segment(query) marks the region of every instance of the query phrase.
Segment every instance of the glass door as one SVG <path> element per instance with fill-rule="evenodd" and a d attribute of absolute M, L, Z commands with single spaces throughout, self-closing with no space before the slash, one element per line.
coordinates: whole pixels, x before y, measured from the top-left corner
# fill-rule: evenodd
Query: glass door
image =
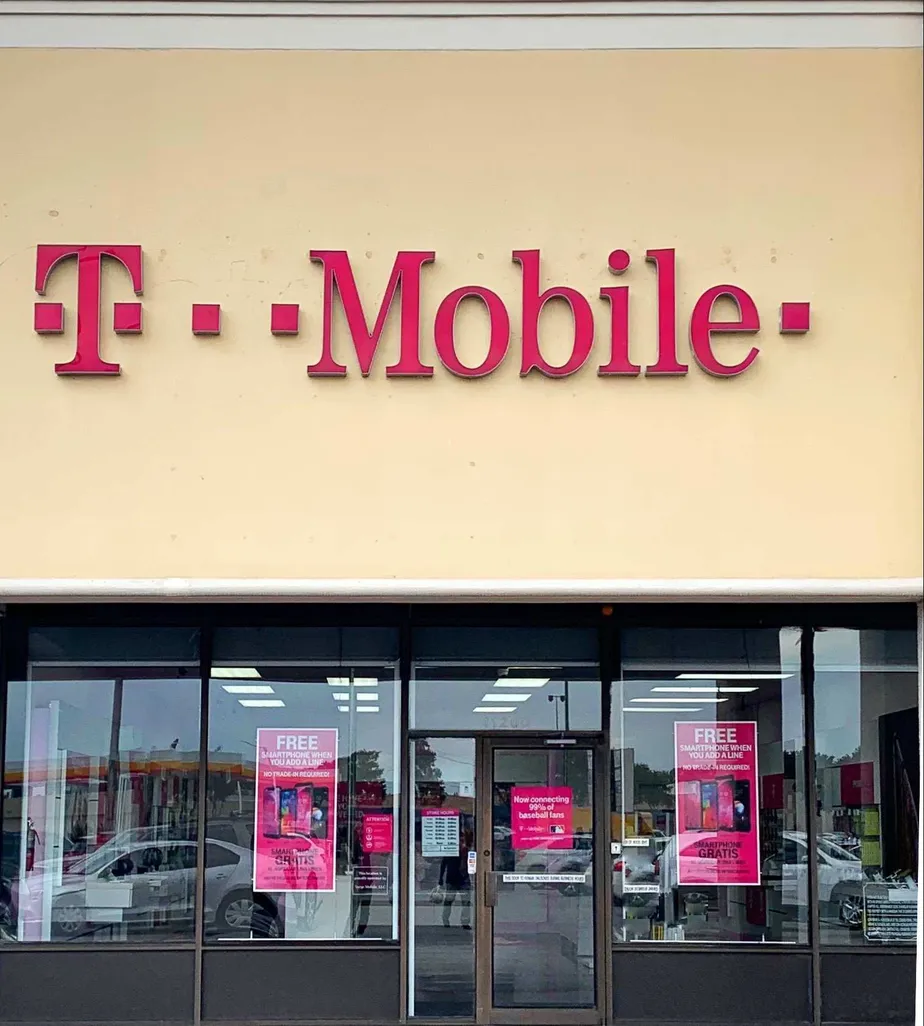
<path fill-rule="evenodd" d="M 488 1023 L 599 1023 L 600 1002 L 596 958 L 598 947 L 595 901 L 598 877 L 594 835 L 595 752 L 589 744 L 562 742 L 480 739 L 479 838 L 490 839 L 477 850 L 478 940 L 478 1019 Z"/>

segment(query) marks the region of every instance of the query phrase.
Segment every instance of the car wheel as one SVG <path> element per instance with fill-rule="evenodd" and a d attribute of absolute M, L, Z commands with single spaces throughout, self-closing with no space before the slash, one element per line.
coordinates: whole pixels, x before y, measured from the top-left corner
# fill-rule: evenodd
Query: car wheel
<path fill-rule="evenodd" d="M 62 904 L 52 907 L 52 931 L 59 939 L 67 940 L 77 937 L 85 931 L 86 927 L 85 909 L 81 906 L 76 904 Z"/>
<path fill-rule="evenodd" d="M 241 891 L 228 895 L 223 901 L 216 915 L 216 919 L 219 929 L 237 932 L 254 932 L 266 937 L 278 937 L 280 933 L 278 917 L 274 908 L 268 903 L 253 896 L 251 892 Z"/>
<path fill-rule="evenodd" d="M 852 930 L 862 929 L 864 910 L 862 896 L 848 890 L 835 888 L 831 899 L 837 910 L 838 920 Z"/>

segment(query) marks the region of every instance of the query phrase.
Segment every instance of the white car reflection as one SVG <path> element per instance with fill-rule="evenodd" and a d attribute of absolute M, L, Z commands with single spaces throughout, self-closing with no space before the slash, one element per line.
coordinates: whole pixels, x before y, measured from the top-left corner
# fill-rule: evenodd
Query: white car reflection
<path fill-rule="evenodd" d="M 111 842 L 70 866 L 56 884 L 55 874 L 47 863 L 34 869 L 13 885 L 10 919 L 17 923 L 23 939 L 41 939 L 46 919 L 51 939 L 67 940 L 122 924 L 149 931 L 172 927 L 194 918 L 197 844 L 193 841 L 147 841 L 118 849 Z M 278 910 L 268 895 L 252 893 L 253 860 L 251 852 L 237 845 L 210 839 L 206 843 L 205 914 L 208 927 L 223 933 L 252 932 L 279 936 Z"/>

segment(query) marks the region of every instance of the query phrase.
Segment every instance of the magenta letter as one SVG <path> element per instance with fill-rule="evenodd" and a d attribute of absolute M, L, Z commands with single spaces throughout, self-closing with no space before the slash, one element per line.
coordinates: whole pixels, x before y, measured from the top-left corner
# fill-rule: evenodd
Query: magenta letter
<path fill-rule="evenodd" d="M 753 300 L 744 289 L 731 285 L 719 285 L 706 290 L 699 298 L 693 308 L 690 323 L 690 341 L 694 356 L 700 367 L 709 374 L 721 377 L 731 377 L 742 373 L 754 362 L 760 350 L 753 346 L 747 356 L 739 364 L 729 365 L 721 363 L 712 351 L 712 333 L 733 333 L 752 334 L 759 331 L 759 315 Z M 711 321 L 713 306 L 724 295 L 735 301 L 738 312 L 738 319 L 734 321 Z"/>
<path fill-rule="evenodd" d="M 523 293 L 523 307 L 521 377 L 535 368 L 548 377 L 563 377 L 573 374 L 583 366 L 591 351 L 594 335 L 594 325 L 592 311 L 586 298 L 574 289 L 562 286 L 553 286 L 540 294 L 540 254 L 538 250 L 513 251 L 513 259 L 522 265 Z M 539 316 L 545 303 L 554 298 L 563 299 L 570 307 L 574 323 L 574 339 L 571 357 L 562 366 L 555 366 L 548 363 L 541 354 L 538 337 L 538 324 Z"/>
<path fill-rule="evenodd" d="M 347 251 L 312 251 L 311 259 L 322 264 L 324 271 L 322 354 L 318 362 L 307 367 L 310 376 L 345 376 L 347 367 L 335 361 L 332 352 L 333 293 L 335 288 L 340 296 L 362 375 L 368 376 L 385 321 L 399 284 L 401 288 L 400 329 L 400 349 L 398 362 L 386 368 L 386 376 L 432 376 L 433 368 L 422 364 L 419 351 L 420 283 L 422 265 L 434 261 L 435 252 L 399 251 L 373 328 L 370 332 L 358 293 Z"/>

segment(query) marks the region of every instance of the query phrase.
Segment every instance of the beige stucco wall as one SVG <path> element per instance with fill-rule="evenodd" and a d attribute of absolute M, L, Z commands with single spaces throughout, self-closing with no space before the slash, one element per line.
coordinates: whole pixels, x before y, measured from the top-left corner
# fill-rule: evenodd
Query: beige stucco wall
<path fill-rule="evenodd" d="M 649 578 L 918 576 L 922 565 L 921 52 L 873 50 L 449 54 L 5 51 L 0 66 L 0 577 L 499 577 Z M 680 353 L 689 357 L 684 328 L 698 293 L 728 280 L 752 292 L 763 320 L 756 366 L 739 378 L 717 381 L 696 369 L 679 379 L 600 380 L 601 342 L 582 373 L 563 381 L 518 377 L 520 277 L 512 249 L 540 247 L 546 283 L 569 284 L 592 297 L 614 281 L 605 258 L 618 245 L 631 251 L 633 355 L 653 359 L 656 298 L 645 248 L 677 247 Z M 433 363 L 432 326 L 436 304 L 452 288 L 476 281 L 507 299 L 515 334 L 505 367 L 484 381 L 457 381 L 438 366 L 432 381 L 385 379 L 397 336 L 392 326 L 372 377 L 362 380 L 340 321 L 338 350 L 352 370 L 346 380 L 311 380 L 304 371 L 320 348 L 321 271 L 306 258 L 309 248 L 348 249 L 369 307 L 378 302 L 397 249 L 436 249 L 423 289 L 423 350 Z M 104 335 L 103 354 L 123 364 L 119 379 L 64 379 L 52 367 L 72 355 L 76 267 L 57 270 L 46 298 L 68 306 L 68 335 L 42 339 L 31 331 L 35 245 L 49 242 L 142 244 L 145 252 L 145 334 L 135 339 Z M 780 300 L 811 300 L 815 325 L 808 336 L 780 336 L 775 328 Z M 190 335 L 191 302 L 222 302 L 225 328 L 217 340 Z M 268 333 L 272 301 L 301 302 L 303 334 L 287 341 Z M 111 321 L 111 301 L 132 299 L 124 272 L 109 270 L 104 283 L 104 324 Z M 470 311 L 459 319 L 464 354 L 483 346 L 484 320 Z M 553 309 L 542 327 L 551 358 L 568 317 Z M 598 332 L 608 337 L 607 308 L 595 298 Z M 750 342 L 725 342 L 721 351 L 743 355 Z"/>

